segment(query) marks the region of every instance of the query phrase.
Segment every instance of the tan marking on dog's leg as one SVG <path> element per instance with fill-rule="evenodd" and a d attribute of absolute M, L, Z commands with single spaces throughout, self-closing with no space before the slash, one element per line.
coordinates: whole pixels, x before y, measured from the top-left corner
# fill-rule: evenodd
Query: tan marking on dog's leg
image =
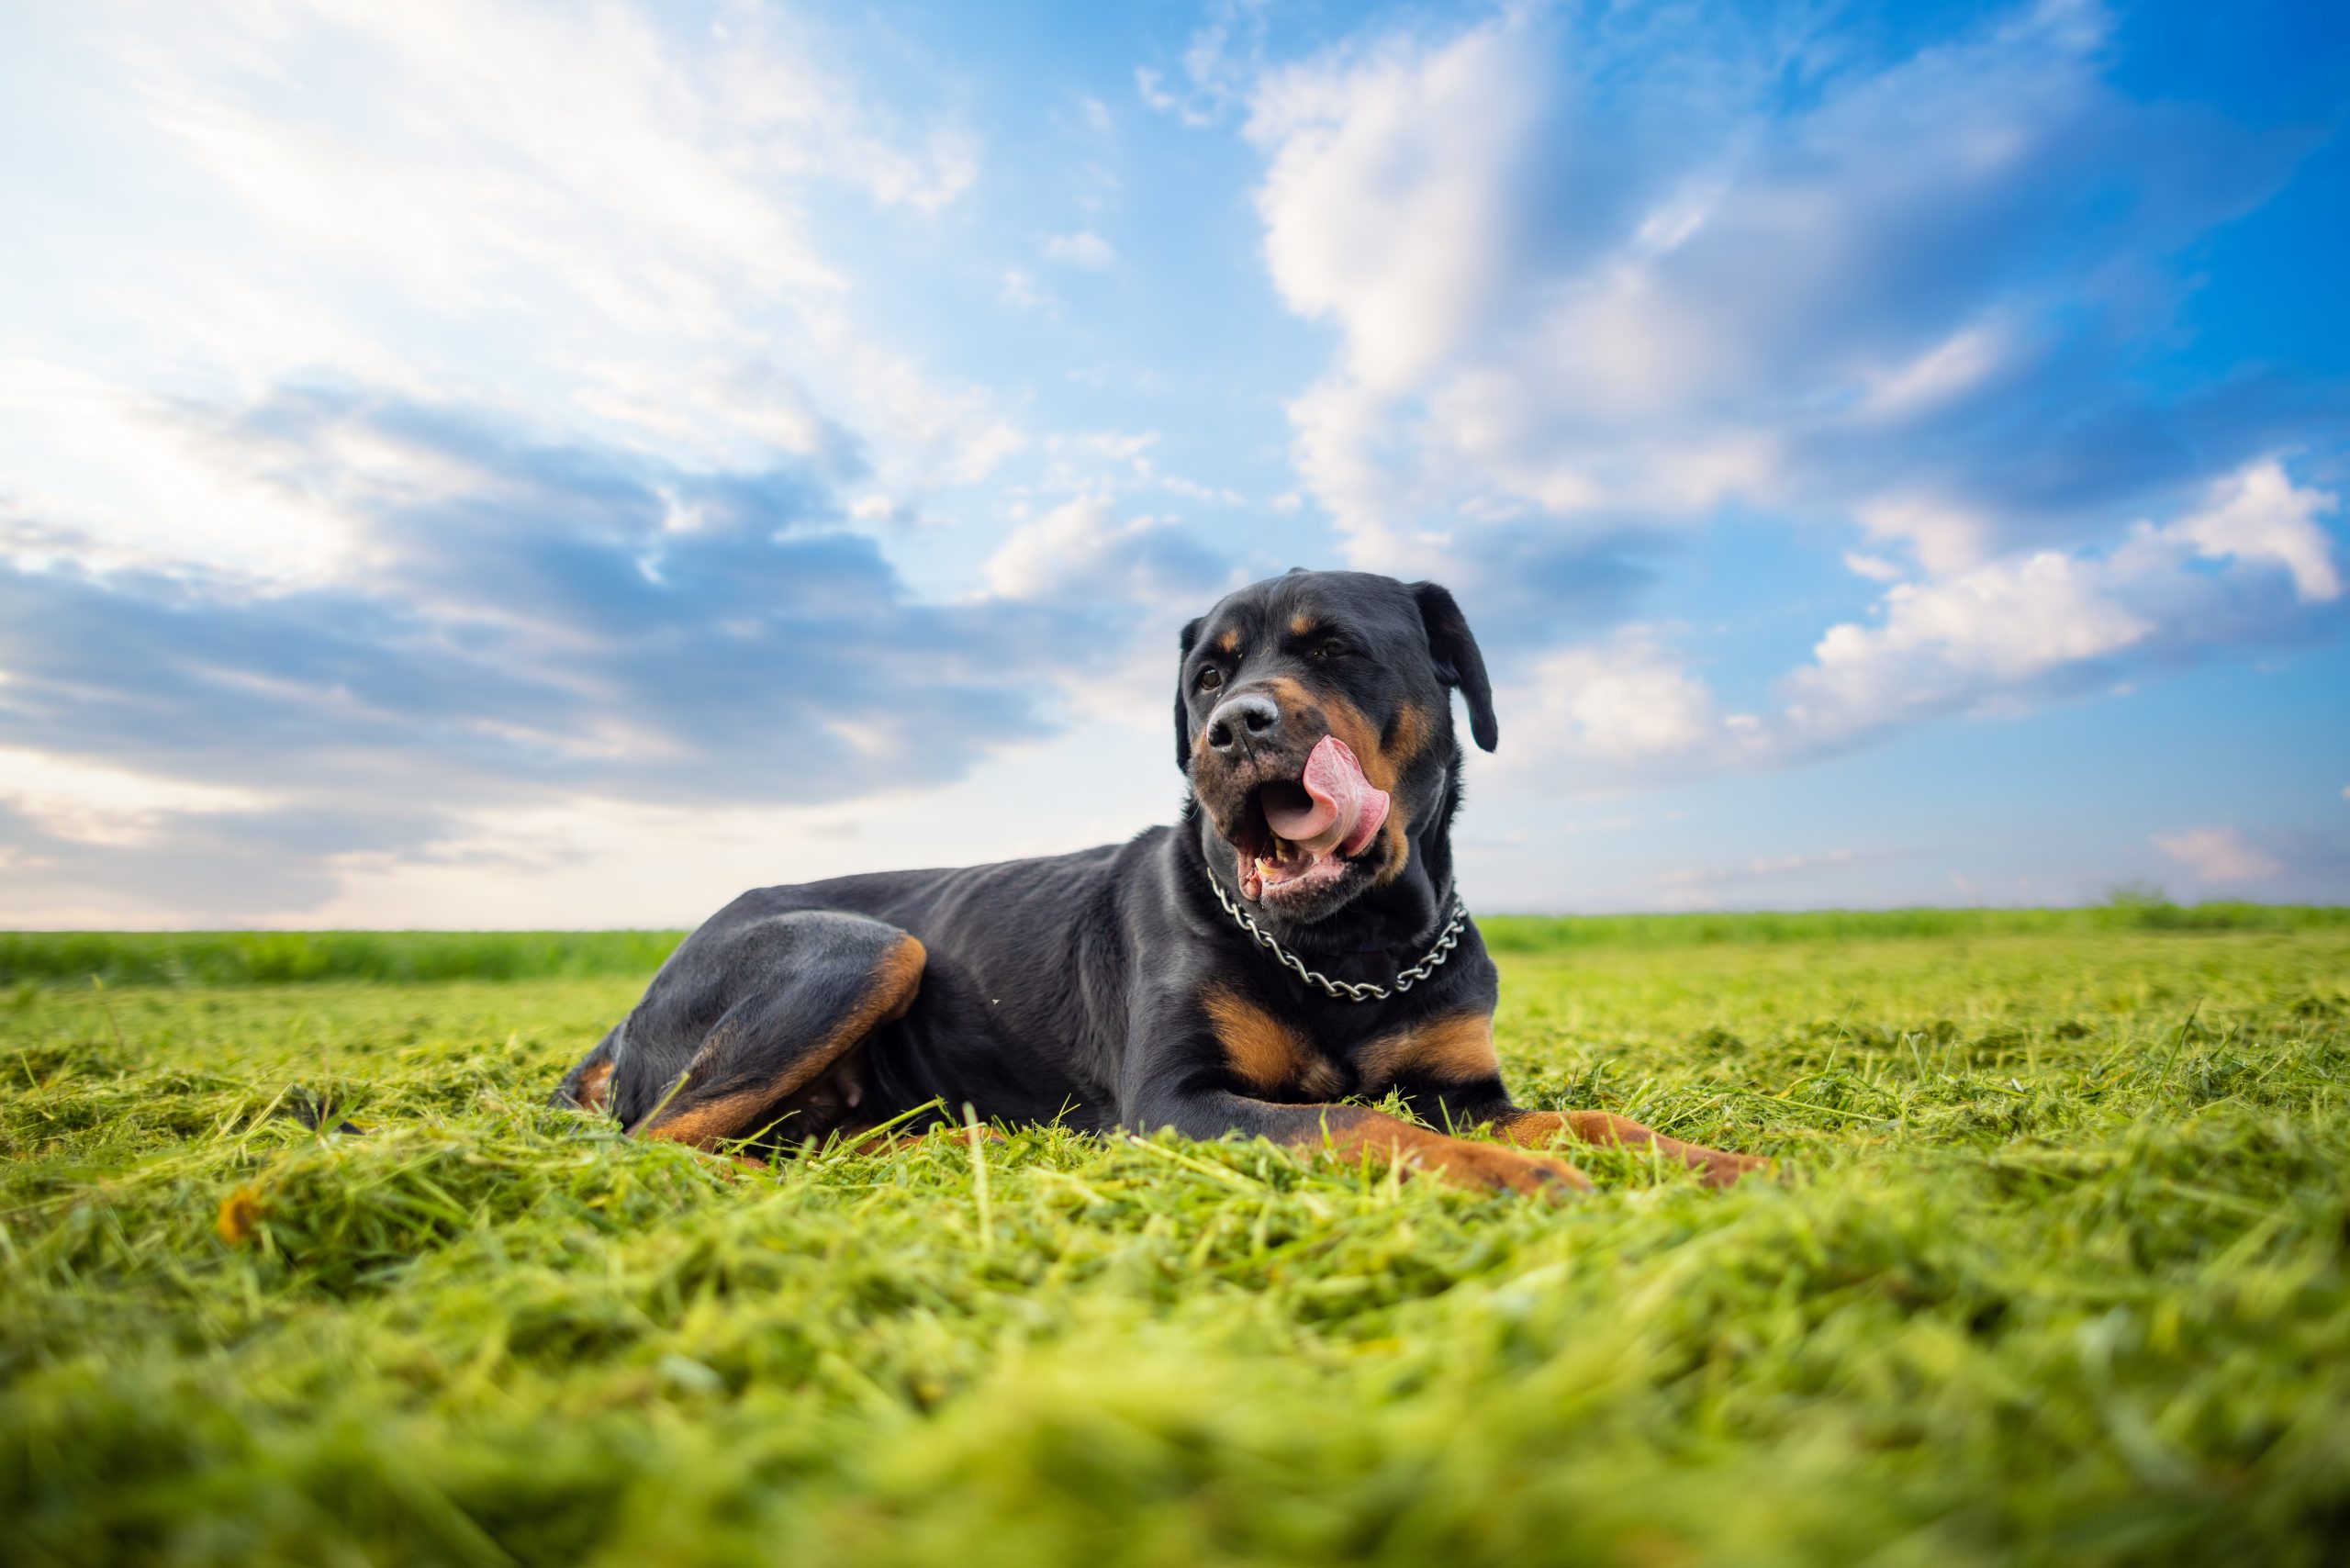
<path fill-rule="evenodd" d="M 615 1067 L 614 1061 L 608 1059 L 586 1068 L 573 1093 L 579 1108 L 591 1112 L 599 1112 L 604 1109 L 609 1082 Z"/>
<path fill-rule="evenodd" d="M 1368 1155 L 1433 1174 L 1455 1185 L 1544 1196 L 1554 1201 L 1592 1190 L 1588 1178 L 1565 1160 L 1453 1137 L 1380 1113 L 1357 1107 L 1334 1105 L 1325 1108 L 1322 1137 L 1296 1139 L 1301 1148 L 1318 1142 L 1332 1154 L 1355 1160 Z"/>
<path fill-rule="evenodd" d="M 768 1083 L 713 1099 L 675 1107 L 638 1129 L 638 1136 L 661 1137 L 705 1148 L 728 1138 L 744 1137 L 760 1132 L 762 1116 L 827 1070 L 876 1027 L 904 1016 L 916 998 L 927 952 L 918 939 L 906 935 L 884 955 L 871 972 L 869 987 L 856 1007 L 821 1039 L 795 1058 Z M 697 1067 L 710 1056 L 712 1046 L 707 1042 L 694 1060 Z M 688 1067 L 686 1093 L 691 1093 L 693 1067 Z"/>
<path fill-rule="evenodd" d="M 1493 1123 L 1494 1133 L 1521 1147 L 1541 1148 L 1568 1137 L 1596 1146 L 1654 1149 L 1699 1171 L 1706 1186 L 1725 1187 L 1751 1172 L 1769 1169 L 1769 1159 L 1709 1148 L 1665 1137 L 1629 1118 L 1599 1111 L 1558 1112 L 1524 1110 Z"/>

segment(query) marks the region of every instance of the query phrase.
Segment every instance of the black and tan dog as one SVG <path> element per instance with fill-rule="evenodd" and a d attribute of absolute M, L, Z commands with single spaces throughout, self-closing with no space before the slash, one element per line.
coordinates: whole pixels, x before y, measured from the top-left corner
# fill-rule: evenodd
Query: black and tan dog
<path fill-rule="evenodd" d="M 960 869 L 887 872 L 747 892 L 694 932 L 655 976 L 641 1003 L 565 1078 L 556 1103 L 612 1112 L 634 1134 L 769 1154 L 833 1137 L 855 1137 L 934 1099 L 994 1122 L 1262 1136 L 1283 1144 L 1402 1161 L 1471 1185 L 1557 1194 L 1589 1186 L 1574 1166 L 1542 1150 L 1564 1138 L 1652 1148 L 1725 1183 L 1761 1161 L 1680 1143 L 1607 1113 L 1524 1111 L 1507 1096 L 1492 1042 L 1497 972 L 1454 895 L 1449 830 L 1460 801 L 1463 755 L 1453 735 L 1450 692 L 1462 693 L 1478 745 L 1497 743 L 1489 681 L 1476 641 L 1447 589 L 1365 574 L 1296 572 L 1237 591 L 1184 629 L 1174 713 L 1177 757 L 1192 789 L 1180 822 L 1112 847 Z M 1382 1098 L 1398 1091 L 1418 1123 L 1341 1101 Z M 1507 1144 L 1448 1136 L 1436 1128 L 1487 1128 Z"/>

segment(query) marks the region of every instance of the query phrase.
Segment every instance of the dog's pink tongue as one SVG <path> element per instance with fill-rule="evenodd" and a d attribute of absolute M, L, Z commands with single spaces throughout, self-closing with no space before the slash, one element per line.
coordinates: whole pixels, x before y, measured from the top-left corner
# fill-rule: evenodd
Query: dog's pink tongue
<path fill-rule="evenodd" d="M 1308 756 L 1301 782 L 1310 801 L 1305 806 L 1267 804 L 1266 819 L 1274 833 L 1319 855 L 1337 847 L 1348 857 L 1359 852 L 1380 829 L 1389 807 L 1389 795 L 1369 784 L 1354 754 L 1345 743 L 1333 734 L 1321 740 Z"/>

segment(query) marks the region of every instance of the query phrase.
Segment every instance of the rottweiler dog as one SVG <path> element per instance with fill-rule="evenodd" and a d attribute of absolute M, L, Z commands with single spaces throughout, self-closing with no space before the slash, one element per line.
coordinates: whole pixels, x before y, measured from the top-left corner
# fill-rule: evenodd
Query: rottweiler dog
<path fill-rule="evenodd" d="M 856 1139 L 933 1101 L 995 1123 L 1261 1136 L 1287 1146 L 1401 1162 L 1471 1186 L 1558 1196 L 1590 1185 L 1552 1147 L 1569 1139 L 1651 1148 L 1725 1184 L 1762 1161 L 1676 1141 L 1606 1112 L 1522 1110 L 1505 1091 L 1492 1037 L 1497 972 L 1455 892 L 1449 832 L 1460 804 L 1464 756 L 1453 731 L 1451 693 L 1461 694 L 1475 743 L 1490 753 L 1498 740 L 1490 684 L 1478 643 L 1448 589 L 1368 574 L 1299 570 L 1237 591 L 1183 628 L 1173 714 L 1176 758 L 1191 787 L 1180 820 L 1116 846 L 985 866 L 859 875 L 745 892 L 693 933 L 657 972 L 640 1003 L 561 1082 L 555 1103 L 609 1112 L 634 1135 L 767 1156 L 833 1138 Z M 1394 1091 L 1416 1120 L 1367 1108 Z"/>

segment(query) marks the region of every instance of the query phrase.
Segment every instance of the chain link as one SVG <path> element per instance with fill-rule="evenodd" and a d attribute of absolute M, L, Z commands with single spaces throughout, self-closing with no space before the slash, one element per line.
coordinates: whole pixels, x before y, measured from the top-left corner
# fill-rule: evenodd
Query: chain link
<path fill-rule="evenodd" d="M 1284 966 L 1333 998 L 1353 1002 L 1384 1000 L 1405 991 L 1446 963 L 1455 947 L 1468 914 L 1456 893 L 1451 903 L 1451 917 L 1432 947 L 1419 961 L 1400 972 L 1391 987 L 1370 982 L 1338 981 L 1306 967 L 1301 959 L 1259 925 L 1248 913 L 1234 902 L 1212 872 L 1207 879 L 1223 907 L 1247 933 L 1271 953 Z"/>

